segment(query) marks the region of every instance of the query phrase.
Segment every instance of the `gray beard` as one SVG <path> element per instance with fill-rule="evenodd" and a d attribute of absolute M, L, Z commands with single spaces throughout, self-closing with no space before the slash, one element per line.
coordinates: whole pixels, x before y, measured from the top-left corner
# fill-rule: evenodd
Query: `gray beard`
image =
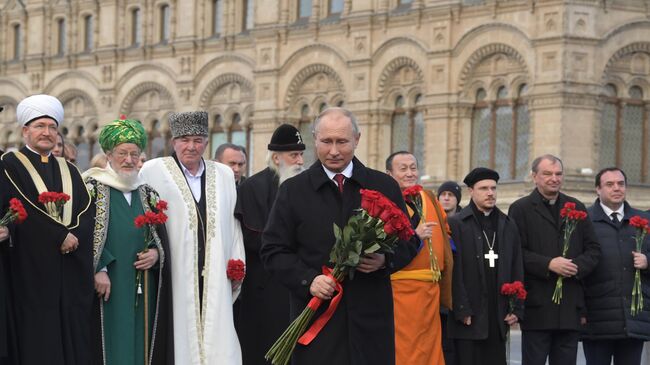
<path fill-rule="evenodd" d="M 279 184 L 281 185 L 282 183 L 290 178 L 295 176 L 304 171 L 305 169 L 303 166 L 299 165 L 288 165 L 288 166 L 281 163 L 280 164 L 280 165 L 277 172 L 279 177 Z"/>
<path fill-rule="evenodd" d="M 137 180 L 138 176 L 138 171 L 132 171 L 128 172 L 124 171 L 115 171 L 118 176 L 119 180 L 128 185 L 132 185 Z"/>

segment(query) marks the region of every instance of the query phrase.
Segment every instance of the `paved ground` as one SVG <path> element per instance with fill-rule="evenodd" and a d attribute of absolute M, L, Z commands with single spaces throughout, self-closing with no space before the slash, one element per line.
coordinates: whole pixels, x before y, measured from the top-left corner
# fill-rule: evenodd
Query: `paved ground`
<path fill-rule="evenodd" d="M 510 364 L 515 365 L 522 364 L 521 359 L 521 332 L 518 330 L 512 330 L 511 333 L 511 344 L 510 355 L 511 353 Z M 644 355 L 641 362 L 642 365 L 646 365 L 650 364 L 650 342 L 646 342 L 645 348 Z M 586 364 L 582 347 L 581 343 L 579 343 L 577 365 L 584 365 Z"/>

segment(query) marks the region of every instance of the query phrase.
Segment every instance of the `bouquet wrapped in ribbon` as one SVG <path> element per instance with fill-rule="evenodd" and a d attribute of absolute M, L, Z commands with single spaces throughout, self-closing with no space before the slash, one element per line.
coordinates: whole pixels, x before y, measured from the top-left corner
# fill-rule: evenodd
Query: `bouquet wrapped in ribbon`
<path fill-rule="evenodd" d="M 59 221 L 62 221 L 63 208 L 66 202 L 70 200 L 70 196 L 66 193 L 52 192 L 44 192 L 39 194 L 38 201 L 44 205 L 48 212 L 48 214 Z"/>
<path fill-rule="evenodd" d="M 408 188 L 403 191 L 403 195 L 406 201 L 410 202 L 415 208 L 420 218 L 421 224 L 426 222 L 424 215 L 424 208 L 423 210 L 424 203 L 422 199 L 421 193 L 423 189 L 421 185 L 415 185 Z M 424 240 L 428 248 L 430 263 L 430 269 L 432 273 L 433 277 L 433 281 L 438 282 L 441 277 L 441 273 L 435 253 L 434 254 L 432 243 L 430 237 Z"/>
<path fill-rule="evenodd" d="M 587 212 L 579 210 L 576 210 L 576 204 L 572 202 L 567 202 L 561 210 L 560 215 L 564 221 L 562 257 L 565 257 L 568 250 L 572 233 L 574 232 L 579 222 L 587 218 Z M 564 276 L 559 276 L 557 280 L 554 292 L 551 300 L 556 304 L 560 304 L 562 298 L 563 280 Z"/>
<path fill-rule="evenodd" d="M 4 216 L 0 220 L 0 226 L 6 226 L 11 223 L 19 224 L 23 222 L 27 217 L 27 213 L 25 209 L 20 200 L 16 198 L 12 198 L 9 202 L 9 207 L 7 211 Z"/>
<path fill-rule="evenodd" d="M 650 228 L 648 225 L 649 221 L 646 219 L 639 216 L 632 216 L 629 221 L 630 226 L 635 227 L 636 231 L 635 238 L 636 252 L 641 252 L 645 238 Z M 631 315 L 636 316 L 643 308 L 643 297 L 641 287 L 641 282 L 640 269 L 635 269 L 635 276 L 633 286 L 631 304 Z"/>
<path fill-rule="evenodd" d="M 357 266 L 364 255 L 374 253 L 392 253 L 395 246 L 401 240 L 409 240 L 414 233 L 409 220 L 402 210 L 394 203 L 377 191 L 361 189 L 361 207 L 355 215 L 351 216 L 343 230 L 334 223 L 333 228 L 336 241 L 330 253 L 330 262 L 335 265 L 333 269 L 323 266 L 322 273 L 334 279 L 337 293 L 331 300 L 328 309 L 314 322 L 309 330 L 306 328 L 323 301 L 314 296 L 303 311 L 289 326 L 272 346 L 264 357 L 275 365 L 286 365 L 290 359 L 296 344 L 307 345 L 315 338 L 331 317 L 336 309 L 343 295 L 342 282 L 347 275 L 352 280 Z"/>
<path fill-rule="evenodd" d="M 155 226 L 163 224 L 167 221 L 167 216 L 164 212 L 167 208 L 167 202 L 163 200 L 159 200 L 156 204 L 154 209 L 136 217 L 134 220 L 135 227 L 139 228 L 146 227 L 146 235 L 142 252 L 148 252 L 150 243 L 154 240 L 154 234 Z M 139 295 L 143 293 L 142 288 L 142 271 L 138 270 L 136 279 L 137 293 Z M 137 297 L 136 299 L 136 307 L 137 305 Z"/>

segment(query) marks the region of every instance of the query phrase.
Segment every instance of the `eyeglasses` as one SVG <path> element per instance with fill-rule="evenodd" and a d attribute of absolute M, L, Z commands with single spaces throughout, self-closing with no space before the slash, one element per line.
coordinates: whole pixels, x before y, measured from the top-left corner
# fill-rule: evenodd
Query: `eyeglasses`
<path fill-rule="evenodd" d="M 118 151 L 113 154 L 117 157 L 117 158 L 122 159 L 129 157 L 134 160 L 139 160 L 140 156 L 140 153 L 138 152 L 134 152 L 130 153 L 125 151 Z"/>

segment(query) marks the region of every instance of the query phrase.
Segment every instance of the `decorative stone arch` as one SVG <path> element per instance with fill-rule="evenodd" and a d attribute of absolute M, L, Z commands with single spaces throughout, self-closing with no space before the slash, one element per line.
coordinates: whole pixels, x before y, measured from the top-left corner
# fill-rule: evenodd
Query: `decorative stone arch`
<path fill-rule="evenodd" d="M 400 70 L 405 67 L 409 67 L 415 71 L 415 76 L 412 84 L 420 84 L 425 81 L 423 72 L 419 65 L 412 58 L 402 56 L 396 58 L 387 64 L 382 72 L 378 81 L 378 92 L 379 100 L 387 101 L 387 97 L 392 89 L 392 77 Z M 408 94 L 407 90 L 406 94 Z"/>
<path fill-rule="evenodd" d="M 610 70 L 615 63 L 624 58 L 640 52 L 650 54 L 650 42 L 635 42 L 618 49 L 609 59 L 604 68 L 603 73 L 603 80 L 607 76 L 608 70 Z"/>
<path fill-rule="evenodd" d="M 252 70 L 255 66 L 255 61 L 252 59 L 243 55 L 230 53 L 215 58 L 211 60 L 199 69 L 194 78 L 194 82 L 198 85 L 215 67 L 221 64 L 230 63 L 237 63 L 242 64 Z"/>
<path fill-rule="evenodd" d="M 55 92 L 56 88 L 64 84 L 65 81 L 74 79 L 79 80 L 83 80 L 89 83 L 96 89 L 99 82 L 93 75 L 84 71 L 74 70 L 64 72 L 50 80 L 43 90 L 43 93 L 47 94 L 51 94 Z"/>
<path fill-rule="evenodd" d="M 126 115 L 131 112 L 133 105 L 137 99 L 145 93 L 151 91 L 155 91 L 159 92 L 162 100 L 169 100 L 169 104 L 160 105 L 162 109 L 167 109 L 174 110 L 174 99 L 170 92 L 166 88 L 159 84 L 155 82 L 144 82 L 134 87 L 126 96 L 123 100 L 119 109 L 120 113 Z"/>
<path fill-rule="evenodd" d="M 334 82 L 338 93 L 345 93 L 345 89 L 343 81 L 335 70 L 329 66 L 324 64 L 313 64 L 305 67 L 294 76 L 287 90 L 287 93 L 285 99 L 285 110 L 289 110 L 294 103 L 301 87 L 308 79 L 317 74 L 322 73 L 328 76 L 328 78 Z"/>
<path fill-rule="evenodd" d="M 208 84 L 208 85 L 202 93 L 200 99 L 199 104 L 201 108 L 206 110 L 210 108 L 210 101 L 220 89 L 230 84 L 234 84 L 239 85 L 240 89 L 246 92 L 245 99 L 252 102 L 254 97 L 254 84 L 243 76 L 233 73 L 227 73 L 218 77 Z"/>
<path fill-rule="evenodd" d="M 408 44 L 414 46 L 418 49 L 425 55 L 429 51 L 425 44 L 419 40 L 413 37 L 402 36 L 389 39 L 381 44 L 373 54 L 371 59 L 376 60 L 380 58 L 385 52 L 393 47 L 401 45 Z"/>
<path fill-rule="evenodd" d="M 489 23 L 487 24 L 483 24 L 468 30 L 464 33 L 454 47 L 453 53 L 456 55 L 466 47 L 477 35 L 501 30 L 515 35 L 519 38 L 524 40 L 530 46 L 530 37 L 521 29 L 510 24 L 502 23 Z"/>
<path fill-rule="evenodd" d="M 92 98 L 84 91 L 77 89 L 69 89 L 60 94 L 58 98 L 64 106 L 71 100 L 76 98 L 80 98 L 84 100 L 85 106 L 84 115 L 89 116 L 97 116 L 97 110 L 94 102 Z"/>
<path fill-rule="evenodd" d="M 320 51 L 324 51 L 329 54 L 336 56 L 341 62 L 345 63 L 347 58 L 343 51 L 332 46 L 327 44 L 319 43 L 315 43 L 302 47 L 291 54 L 282 64 L 282 69 L 286 70 L 290 68 L 297 60 L 306 55 Z"/>
<path fill-rule="evenodd" d="M 132 68 L 121 77 L 117 82 L 115 86 L 115 90 L 121 90 L 127 82 L 134 78 L 134 76 L 140 73 L 153 71 L 162 73 L 166 76 L 171 80 L 175 80 L 177 76 L 172 69 L 164 65 L 157 63 L 153 64 L 144 64 L 136 66 Z"/>
<path fill-rule="evenodd" d="M 459 78 L 459 89 L 463 90 L 465 85 L 476 66 L 486 58 L 499 53 L 505 54 L 506 56 L 515 60 L 523 67 L 523 72 L 528 75 L 529 73 L 528 67 L 524 58 L 520 53 L 511 46 L 501 43 L 493 43 L 480 48 L 471 55 L 462 68 Z"/>
<path fill-rule="evenodd" d="M 650 28 L 650 20 L 644 19 L 633 21 L 627 20 L 622 24 L 612 29 L 604 35 L 601 39 L 599 46 L 600 46 L 609 41 L 613 37 L 619 34 L 627 31 L 634 30 L 640 28 Z"/>
<path fill-rule="evenodd" d="M 11 95 L 17 97 L 15 98 L 21 100 L 30 94 L 29 89 L 19 82 L 15 80 L 7 78 L 3 78 L 5 79 L 0 79 L 0 89 L 2 89 L 4 95 Z M 12 93 L 12 89 L 16 91 Z"/>

